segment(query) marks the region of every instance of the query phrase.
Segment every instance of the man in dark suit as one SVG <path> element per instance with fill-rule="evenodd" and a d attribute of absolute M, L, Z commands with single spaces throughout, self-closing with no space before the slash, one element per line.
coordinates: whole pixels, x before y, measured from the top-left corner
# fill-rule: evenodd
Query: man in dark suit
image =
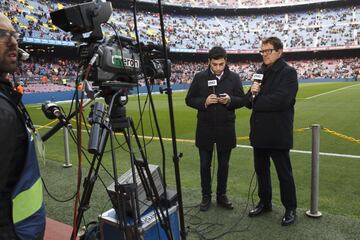
<path fill-rule="evenodd" d="M 298 82 L 296 70 L 287 64 L 282 58 L 283 50 L 283 45 L 279 38 L 271 37 L 262 41 L 261 50 L 260 52 L 263 58 L 263 63 L 260 71 L 263 75 L 262 82 L 254 82 L 248 94 L 248 100 L 247 107 L 252 108 L 252 113 L 250 121 L 250 141 L 253 148 L 254 158 L 254 165 L 258 181 L 258 194 L 260 201 L 256 207 L 249 212 L 249 217 L 255 217 L 272 210 L 271 199 L 272 201 L 272 192 L 270 170 L 270 158 L 273 160 L 277 173 L 280 184 L 281 201 L 285 208 L 285 213 L 280 224 L 284 226 L 294 223 L 296 216 L 296 210 L 297 204 L 295 187 L 289 153 L 289 149 L 293 148 L 293 130 L 294 110 L 295 100 L 298 89 Z"/>
<path fill-rule="evenodd" d="M 217 183 L 216 199 L 218 205 L 227 209 L 234 209 L 226 194 L 229 162 L 231 151 L 236 145 L 235 122 L 235 109 L 244 106 L 244 94 L 241 81 L 238 74 L 230 71 L 226 63 L 226 51 L 221 47 L 213 47 L 209 52 L 208 62 L 209 66 L 207 70 L 197 73 L 194 78 L 186 97 L 186 104 L 189 106 L 198 110 L 197 118 L 196 139 L 196 145 L 199 149 L 202 196 L 202 200 L 200 206 L 200 211 L 207 211 L 211 205 L 211 162 L 215 143 L 216 145 L 218 160 Z"/>

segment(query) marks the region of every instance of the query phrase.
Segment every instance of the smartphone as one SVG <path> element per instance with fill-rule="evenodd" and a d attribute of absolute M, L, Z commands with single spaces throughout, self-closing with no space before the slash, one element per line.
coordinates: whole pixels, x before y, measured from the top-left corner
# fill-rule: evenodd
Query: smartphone
<path fill-rule="evenodd" d="M 224 93 L 220 94 L 219 93 L 219 97 L 226 97 L 226 94 Z"/>

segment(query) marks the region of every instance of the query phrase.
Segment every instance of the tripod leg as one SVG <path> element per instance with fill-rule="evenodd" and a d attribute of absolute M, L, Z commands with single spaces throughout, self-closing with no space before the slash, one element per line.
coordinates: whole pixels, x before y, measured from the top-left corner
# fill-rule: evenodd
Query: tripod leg
<path fill-rule="evenodd" d="M 107 139 L 109 134 L 108 131 L 104 130 L 103 133 L 102 139 L 101 139 L 103 143 L 102 145 L 100 154 L 94 154 L 89 171 L 88 175 L 85 179 L 83 184 L 84 188 L 81 198 L 80 204 L 78 208 L 78 212 L 76 218 L 76 233 L 74 233 L 75 229 L 74 228 L 71 236 L 71 240 L 75 240 L 77 234 L 80 227 L 84 212 L 89 208 L 90 199 L 92 194 L 94 185 L 96 180 L 98 176 L 99 169 L 101 164 L 102 157 L 104 152 Z M 96 163 L 96 168 L 95 166 Z"/>
<path fill-rule="evenodd" d="M 140 239 L 140 236 L 138 232 L 138 228 L 140 224 L 140 217 L 139 212 L 134 210 L 133 209 L 132 216 L 134 216 L 134 221 L 133 225 L 129 224 L 127 216 L 126 206 L 127 198 L 131 197 L 130 198 L 131 206 L 137 206 L 137 211 L 139 206 L 135 203 L 135 199 L 137 199 L 136 182 L 130 183 L 125 186 L 120 185 L 118 181 L 117 167 L 114 147 L 113 140 L 114 136 L 114 132 L 110 129 L 110 141 L 111 145 L 112 159 L 114 179 L 114 186 L 116 202 L 117 204 L 113 207 L 117 207 L 116 212 L 119 223 L 120 230 L 124 231 L 120 231 L 123 235 L 123 239 Z"/>
<path fill-rule="evenodd" d="M 151 194 L 148 196 L 151 200 L 161 226 L 166 234 L 168 239 L 172 240 L 173 236 L 169 216 L 168 210 L 169 209 L 165 208 L 167 214 L 165 215 L 161 207 L 160 202 L 160 197 L 150 170 L 147 159 L 141 146 L 140 140 L 138 136 L 132 119 L 128 117 L 129 124 L 130 125 L 133 133 L 138 147 L 142 157 L 143 161 L 140 165 L 140 161 L 134 161 L 137 165 L 138 172 L 140 177 L 142 176 L 141 180 L 143 184 L 144 188 L 150 186 L 150 189 L 146 190 L 147 194 Z M 127 143 L 130 144 L 130 134 L 128 131 L 128 139 Z M 146 176 L 144 176 L 143 169 L 146 173 Z M 166 192 L 166 189 L 163 190 Z"/>
<path fill-rule="evenodd" d="M 114 211 L 116 212 L 120 230 L 119 232 L 122 234 L 122 238 L 124 239 L 128 239 L 129 237 L 126 230 L 127 226 L 126 209 L 123 203 L 124 202 L 124 198 L 123 193 L 121 193 L 118 180 L 117 169 L 116 159 L 115 154 L 113 140 L 113 134 L 114 134 L 112 130 L 110 130 L 110 137 L 111 151 L 113 168 L 114 184 L 115 195 L 116 201 L 117 204 L 114 207 L 118 208 Z"/>
<path fill-rule="evenodd" d="M 138 201 L 138 194 L 136 186 L 137 186 L 135 170 L 135 156 L 132 145 L 130 137 L 130 125 L 129 118 L 127 118 L 128 123 L 127 125 L 126 132 L 124 129 L 123 131 L 127 144 L 129 148 L 130 158 L 132 173 L 133 182 L 135 187 L 134 192 L 134 198 L 130 199 L 132 200 L 132 206 L 135 206 L 135 209 L 133 209 L 134 217 L 134 225 L 138 230 L 141 225 L 142 224 L 141 219 L 140 211 Z"/>

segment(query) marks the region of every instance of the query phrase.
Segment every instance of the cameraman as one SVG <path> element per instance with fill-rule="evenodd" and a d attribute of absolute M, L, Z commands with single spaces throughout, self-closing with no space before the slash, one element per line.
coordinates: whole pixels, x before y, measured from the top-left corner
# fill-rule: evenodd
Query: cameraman
<path fill-rule="evenodd" d="M 37 240 L 43 238 L 45 226 L 45 211 L 42 197 L 42 185 L 34 146 L 31 134 L 26 130 L 29 125 L 29 119 L 25 117 L 25 111 L 21 102 L 21 95 L 14 90 L 12 84 L 6 77 L 8 73 L 12 73 L 16 70 L 17 62 L 19 34 L 15 32 L 10 20 L 2 13 L 0 13 L 0 134 L 0 161 L 1 165 L 0 170 L 0 239 L 13 240 Z"/>
<path fill-rule="evenodd" d="M 226 52 L 222 47 L 214 47 L 209 51 L 208 62 L 209 66 L 207 70 L 200 72 L 196 74 L 187 93 L 186 100 L 187 105 L 198 110 L 197 118 L 196 139 L 196 145 L 199 149 L 200 161 L 200 168 L 202 195 L 202 199 L 200 206 L 200 211 L 207 211 L 211 205 L 211 166 L 214 144 L 216 144 L 218 161 L 216 201 L 218 205 L 227 209 L 233 209 L 233 205 L 226 196 L 229 162 L 231 151 L 236 145 L 235 122 L 235 109 L 243 106 L 243 98 L 244 94 L 242 84 L 239 77 L 236 73 L 230 71 L 226 63 L 227 59 Z"/>

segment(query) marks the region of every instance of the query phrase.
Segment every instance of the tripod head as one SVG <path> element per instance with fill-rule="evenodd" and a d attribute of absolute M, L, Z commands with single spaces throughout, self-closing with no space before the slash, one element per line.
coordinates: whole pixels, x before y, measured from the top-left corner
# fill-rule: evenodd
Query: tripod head
<path fill-rule="evenodd" d="M 103 134 L 103 129 L 106 128 L 110 129 L 114 132 L 122 132 L 124 129 L 129 127 L 128 119 L 126 115 L 126 110 L 125 106 L 128 101 L 128 88 L 119 88 L 107 87 L 102 90 L 102 96 L 104 97 L 105 103 L 110 106 L 108 108 L 104 103 L 97 102 L 91 106 L 91 110 L 88 117 L 88 121 L 92 126 L 90 133 L 89 143 L 88 148 L 89 153 L 93 154 L 97 153 L 98 155 L 100 152 L 100 144 Z"/>
<path fill-rule="evenodd" d="M 109 106 L 109 118 L 111 126 L 111 129 L 115 132 L 122 132 L 124 129 L 129 127 L 128 120 L 126 114 L 126 110 L 125 105 L 127 104 L 128 100 L 128 88 L 106 88 L 103 92 L 105 101 Z"/>

